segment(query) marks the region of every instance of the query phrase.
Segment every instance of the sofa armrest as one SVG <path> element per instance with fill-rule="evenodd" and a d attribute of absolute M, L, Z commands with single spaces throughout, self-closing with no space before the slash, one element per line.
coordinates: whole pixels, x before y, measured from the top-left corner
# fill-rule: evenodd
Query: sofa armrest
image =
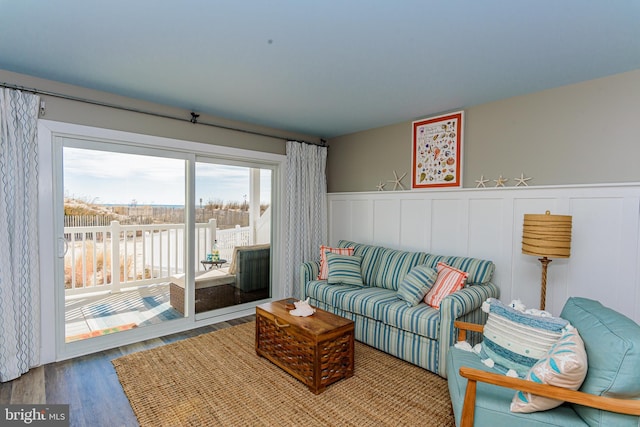
<path fill-rule="evenodd" d="M 309 281 L 316 280 L 319 274 L 320 268 L 320 261 L 312 261 L 310 262 L 306 262 L 301 265 L 300 272 L 301 281 L 300 284 L 300 299 L 302 300 L 306 299 L 306 285 Z"/>
<path fill-rule="evenodd" d="M 640 416 L 640 400 L 622 399 L 599 396 L 569 389 L 506 376 L 468 367 L 461 367 L 459 375 L 467 379 L 467 386 L 463 406 L 460 427 L 472 427 L 474 423 L 476 389 L 478 381 L 534 394 L 540 396 L 556 399 L 594 408 L 623 414 Z"/>
<path fill-rule="evenodd" d="M 443 314 L 443 304 L 446 308 L 446 310 L 451 316 L 452 321 L 476 309 L 481 307 L 483 302 L 490 298 L 499 298 L 499 288 L 491 282 L 466 287 L 449 295 L 442 300 L 440 310 Z"/>
<path fill-rule="evenodd" d="M 499 298 L 499 288 L 491 282 L 470 286 L 462 289 L 444 298 L 440 305 L 440 328 L 438 340 L 439 351 L 438 362 L 438 374 L 446 379 L 446 358 L 449 347 L 455 344 L 456 336 L 456 330 L 454 323 L 458 318 L 481 308 L 483 302 L 488 298 Z"/>

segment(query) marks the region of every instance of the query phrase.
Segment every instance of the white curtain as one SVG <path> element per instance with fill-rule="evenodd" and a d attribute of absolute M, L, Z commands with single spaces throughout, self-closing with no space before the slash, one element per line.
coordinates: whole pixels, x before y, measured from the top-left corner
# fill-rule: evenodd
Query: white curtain
<path fill-rule="evenodd" d="M 300 298 L 300 267 L 303 262 L 319 259 L 319 248 L 321 244 L 326 244 L 327 228 L 326 161 L 327 148 L 319 146 L 291 141 L 287 141 L 287 182 L 287 207 L 285 211 L 286 249 L 284 290 L 286 296 Z"/>
<path fill-rule="evenodd" d="M 5 382 L 18 377 L 40 363 L 40 310 L 38 244 L 38 191 L 37 124 L 39 101 L 38 96 L 11 89 L 0 89 L 0 381 Z"/>

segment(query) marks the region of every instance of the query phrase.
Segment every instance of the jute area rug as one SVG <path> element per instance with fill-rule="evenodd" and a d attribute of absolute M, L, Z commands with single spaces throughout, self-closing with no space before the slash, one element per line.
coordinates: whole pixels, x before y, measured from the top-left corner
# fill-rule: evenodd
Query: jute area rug
<path fill-rule="evenodd" d="M 455 426 L 446 381 L 435 374 L 357 342 L 355 350 L 355 372 L 353 377 L 334 383 L 318 396 L 311 393 L 306 386 L 267 360 L 255 354 L 255 322 L 245 324 L 209 333 L 152 349 L 124 356 L 113 361 L 119 379 L 141 426 L 306 426 Z"/>

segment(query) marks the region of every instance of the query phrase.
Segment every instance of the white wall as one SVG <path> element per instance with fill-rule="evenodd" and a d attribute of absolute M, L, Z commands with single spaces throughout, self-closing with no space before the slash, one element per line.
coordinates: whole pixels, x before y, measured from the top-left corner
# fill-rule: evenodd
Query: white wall
<path fill-rule="evenodd" d="M 541 265 L 535 256 L 521 254 L 522 221 L 525 213 L 543 213 L 548 209 L 553 214 L 573 215 L 572 247 L 570 259 L 554 259 L 549 265 L 547 287 L 547 309 L 557 316 L 569 296 L 580 296 L 595 299 L 640 323 L 640 274 L 638 270 L 640 251 L 640 183 L 630 184 L 581 186 L 535 187 L 352 193 L 334 193 L 329 195 L 329 244 L 335 245 L 340 239 L 445 255 L 463 255 L 492 260 L 496 265 L 494 281 L 501 289 L 501 300 L 521 299 L 527 307 L 538 308 L 540 297 Z"/>

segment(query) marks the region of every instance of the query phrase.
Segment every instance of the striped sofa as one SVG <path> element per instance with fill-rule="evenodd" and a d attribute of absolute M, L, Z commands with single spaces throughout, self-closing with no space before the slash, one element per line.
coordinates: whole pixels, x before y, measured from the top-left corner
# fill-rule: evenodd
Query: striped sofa
<path fill-rule="evenodd" d="M 482 323 L 486 322 L 486 314 L 481 309 L 482 302 L 490 297 L 499 298 L 499 288 L 490 282 L 495 265 L 490 261 L 466 257 L 436 255 L 420 252 L 411 252 L 341 240 L 338 247 L 354 247 L 354 255 L 362 257 L 361 270 L 364 286 L 337 284 L 328 284 L 326 280 L 317 280 L 320 265 L 319 261 L 307 262 L 301 266 L 301 299 L 310 298 L 311 305 L 355 321 L 355 336 L 357 340 L 438 374 L 446 378 L 446 357 L 449 347 L 455 343 L 456 332 L 453 325 L 455 320 Z M 442 302 L 439 311 L 422 302 L 411 308 L 397 297 L 397 286 L 414 266 L 425 264 L 435 268 L 439 261 L 469 273 L 466 287 L 446 297 Z"/>

